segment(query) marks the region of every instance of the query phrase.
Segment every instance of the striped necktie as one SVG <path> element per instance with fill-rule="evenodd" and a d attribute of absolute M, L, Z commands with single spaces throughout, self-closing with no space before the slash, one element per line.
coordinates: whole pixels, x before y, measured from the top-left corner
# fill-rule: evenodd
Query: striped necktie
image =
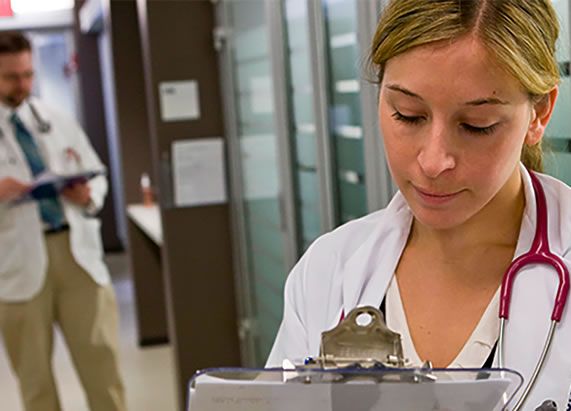
<path fill-rule="evenodd" d="M 31 171 L 35 178 L 46 170 L 45 164 L 37 145 L 33 137 L 26 128 L 16 113 L 13 113 L 10 120 L 14 128 L 16 138 L 26 158 Z M 53 187 L 48 187 L 47 190 L 51 191 L 51 196 L 38 200 L 42 220 L 48 229 L 56 229 L 62 226 L 64 222 L 64 216 L 63 209 L 59 200 L 58 196 Z M 48 191 L 46 195 L 50 194 Z"/>

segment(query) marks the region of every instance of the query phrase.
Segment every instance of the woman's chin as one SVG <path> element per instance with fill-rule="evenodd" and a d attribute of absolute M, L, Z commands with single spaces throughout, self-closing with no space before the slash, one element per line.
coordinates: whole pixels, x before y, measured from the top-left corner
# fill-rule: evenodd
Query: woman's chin
<path fill-rule="evenodd" d="M 413 209 L 413 214 L 416 220 L 423 226 L 431 229 L 440 231 L 449 230 L 457 227 L 467 221 L 468 217 L 465 215 L 458 215 L 457 213 L 440 211 L 429 210 L 415 211 Z"/>

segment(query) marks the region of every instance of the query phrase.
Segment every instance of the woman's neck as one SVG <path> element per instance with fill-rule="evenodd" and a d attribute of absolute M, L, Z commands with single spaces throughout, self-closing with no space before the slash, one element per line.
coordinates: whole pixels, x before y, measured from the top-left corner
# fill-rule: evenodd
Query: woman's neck
<path fill-rule="evenodd" d="M 409 245 L 415 245 L 428 248 L 438 256 L 461 256 L 464 252 L 472 250 L 476 247 L 489 247 L 498 246 L 515 248 L 518 238 L 525 205 L 525 196 L 519 168 L 517 168 L 504 186 L 489 203 L 475 215 L 460 225 L 446 230 L 438 230 L 422 225 L 418 220 L 414 220 L 409 239 Z"/>

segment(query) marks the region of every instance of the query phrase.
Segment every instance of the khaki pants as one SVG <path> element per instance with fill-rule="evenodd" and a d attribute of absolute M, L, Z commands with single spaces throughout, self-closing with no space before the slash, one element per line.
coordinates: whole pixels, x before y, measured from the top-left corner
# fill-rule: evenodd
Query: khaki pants
<path fill-rule="evenodd" d="M 31 300 L 19 303 L 0 303 L 0 328 L 12 367 L 19 380 L 21 393 L 26 411 L 61 411 L 60 405 L 52 371 L 51 361 L 53 345 L 53 323 L 58 323 L 85 392 L 91 411 L 122 411 L 126 409 L 122 382 L 118 370 L 117 356 L 118 326 L 117 306 L 112 286 L 99 286 L 73 259 L 69 245 L 69 231 L 46 236 L 49 265 L 45 283 L 41 292 Z"/>

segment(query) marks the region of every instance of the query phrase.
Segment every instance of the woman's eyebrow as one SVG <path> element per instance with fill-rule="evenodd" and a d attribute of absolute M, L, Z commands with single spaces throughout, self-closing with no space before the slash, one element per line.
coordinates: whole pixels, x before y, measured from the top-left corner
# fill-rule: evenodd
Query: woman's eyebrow
<path fill-rule="evenodd" d="M 411 97 L 418 99 L 422 101 L 423 101 L 423 98 L 417 94 L 399 85 L 395 84 L 389 84 L 391 83 L 385 85 L 385 87 L 391 90 L 399 92 Z"/>
<path fill-rule="evenodd" d="M 488 104 L 495 105 L 507 105 L 511 104 L 508 101 L 502 100 L 496 97 L 483 97 L 485 98 L 480 98 L 466 102 L 464 105 L 475 106 L 480 106 Z M 402 93 L 408 96 L 419 100 L 424 102 L 424 99 L 419 95 L 397 84 L 392 84 L 390 83 L 385 86 L 388 89 Z"/>
<path fill-rule="evenodd" d="M 482 98 L 470 101 L 465 103 L 465 105 L 477 106 L 486 105 L 484 104 L 501 105 L 507 105 L 511 104 L 508 101 L 502 100 L 496 97 L 489 97 L 485 98 Z"/>

